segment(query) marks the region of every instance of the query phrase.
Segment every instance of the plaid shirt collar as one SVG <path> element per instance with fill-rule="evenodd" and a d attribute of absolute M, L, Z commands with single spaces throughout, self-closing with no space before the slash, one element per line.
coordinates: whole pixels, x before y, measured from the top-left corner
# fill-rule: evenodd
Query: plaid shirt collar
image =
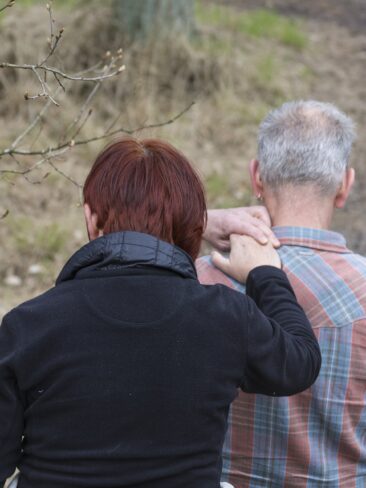
<path fill-rule="evenodd" d="M 352 252 L 347 248 L 345 238 L 339 233 L 327 230 L 290 226 L 277 226 L 272 229 L 282 245 L 297 246 L 306 247 L 314 249 L 339 253 L 348 253 Z"/>

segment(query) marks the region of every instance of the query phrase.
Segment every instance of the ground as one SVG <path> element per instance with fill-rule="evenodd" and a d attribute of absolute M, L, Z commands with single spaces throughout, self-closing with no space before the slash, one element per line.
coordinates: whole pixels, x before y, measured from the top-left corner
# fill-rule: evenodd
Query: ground
<path fill-rule="evenodd" d="M 345 210 L 336 214 L 334 228 L 347 236 L 349 246 L 359 252 L 366 254 L 366 227 L 365 222 L 366 200 L 366 98 L 366 28 L 366 4 L 364 0 L 307 0 L 303 3 L 296 0 L 224 0 L 221 4 L 230 5 L 240 10 L 264 8 L 270 8 L 281 14 L 295 19 L 300 18 L 304 20 L 314 43 L 309 64 L 315 72 L 314 81 L 309 94 L 313 98 L 336 103 L 356 120 L 358 137 L 351 162 L 356 169 L 357 176 L 355 189 Z"/>
<path fill-rule="evenodd" d="M 187 154 L 205 180 L 210 207 L 249 204 L 251 200 L 246 164 L 256 154 L 256 135 L 258 124 L 267 111 L 290 99 L 317 99 L 334 103 L 356 120 L 358 136 L 351 162 L 357 172 L 357 183 L 346 209 L 336 213 L 334 228 L 345 233 L 350 247 L 366 255 L 366 233 L 364 216 L 366 209 L 366 170 L 365 166 L 366 142 L 366 8 L 363 0 L 266 0 L 197 0 L 197 34 L 190 43 L 184 43 L 177 48 L 165 45 L 164 52 L 135 51 L 126 49 L 125 61 L 127 68 L 120 83 L 103 92 L 89 124 L 84 130 L 86 135 L 97 133 L 116 115 L 116 110 L 122 107 L 121 121 L 129 127 L 168 119 L 194 99 L 197 103 L 186 115 L 173 124 L 158 130 L 144 131 L 143 135 L 167 138 Z M 79 191 L 59 175 L 53 173 L 39 184 L 32 184 L 22 179 L 6 178 L 0 181 L 0 217 L 7 208 L 10 214 L 0 222 L 0 316 L 18 303 L 50 287 L 67 257 L 86 242 Z M 105 33 L 107 7 L 97 2 L 98 16 L 82 7 L 56 10 L 57 17 L 65 24 L 65 57 L 73 70 L 73 60 L 89 61 L 98 49 L 120 46 Z M 1 58 L 26 60 L 37 52 L 47 35 L 47 17 L 43 1 L 32 1 L 28 7 L 14 6 L 0 25 Z M 2 146 L 12 140 L 26 124 L 33 105 L 25 105 L 23 94 L 29 87 L 26 79 L 17 82 L 0 71 L 0 120 L 2 124 Z M 101 144 L 95 144 L 86 149 L 73 151 L 58 164 L 64 171 L 82 182 Z M 64 106 L 53 111 L 43 135 L 51 140 L 78 101 L 76 96 Z M 33 177 L 33 181 L 45 174 L 45 170 Z M 23 36 L 14 36 L 14 32 L 21 32 Z M 0 159 L 0 168 L 6 162 Z"/>
<path fill-rule="evenodd" d="M 280 13 L 285 15 L 298 16 L 304 17 L 313 21 L 322 23 L 325 21 L 347 28 L 351 33 L 358 34 L 356 33 L 365 34 L 366 22 L 366 6 L 364 0 L 306 0 L 304 3 L 297 0 L 226 0 L 221 3 L 229 4 L 239 8 L 257 8 L 261 7 L 274 9 Z"/>

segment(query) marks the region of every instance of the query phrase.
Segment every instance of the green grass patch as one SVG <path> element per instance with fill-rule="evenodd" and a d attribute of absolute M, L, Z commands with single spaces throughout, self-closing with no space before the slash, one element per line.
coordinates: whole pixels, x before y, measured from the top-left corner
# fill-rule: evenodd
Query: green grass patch
<path fill-rule="evenodd" d="M 216 198 L 220 197 L 228 192 L 228 184 L 227 180 L 217 173 L 215 172 L 208 176 L 205 181 L 206 191 L 209 199 L 215 200 Z"/>
<path fill-rule="evenodd" d="M 221 175 L 216 172 L 212 172 L 204 181 L 207 195 L 207 200 L 210 207 L 212 206 L 216 208 L 225 208 L 239 206 L 243 204 L 243 195 L 237 196 L 233 190 L 226 176 Z"/>
<path fill-rule="evenodd" d="M 18 218 L 10 218 L 6 221 L 10 229 L 10 234 L 14 241 L 15 247 L 20 254 L 31 255 L 39 259 L 52 261 L 58 253 L 62 251 L 66 243 L 68 237 L 66 232 L 56 223 L 34 227 L 34 222 L 24 217 Z"/>
<path fill-rule="evenodd" d="M 260 9 L 240 12 L 236 9 L 229 7 L 217 5 L 210 5 L 198 0 L 196 2 L 196 17 L 199 23 L 214 26 L 220 26 L 235 32 L 239 32 L 255 38 L 264 38 L 273 39 L 283 44 L 298 49 L 303 49 L 307 43 L 306 35 L 301 30 L 299 24 L 295 21 L 268 9 Z"/>
<path fill-rule="evenodd" d="M 258 80 L 264 85 L 267 84 L 271 84 L 276 78 L 278 74 L 278 65 L 273 55 L 267 55 L 258 60 L 256 67 L 256 72 Z"/>
<path fill-rule="evenodd" d="M 232 42 L 228 39 L 221 36 L 211 35 L 205 37 L 201 36 L 197 36 L 192 39 L 192 43 L 193 47 L 197 49 L 206 53 L 211 56 L 226 55 L 231 52 L 232 48 Z"/>
<path fill-rule="evenodd" d="M 268 104 L 281 105 L 286 98 L 282 86 L 280 76 L 280 66 L 275 55 L 267 54 L 266 55 L 258 56 L 253 66 L 253 71 L 250 75 L 252 89 L 256 92 L 261 94 L 264 101 Z"/>

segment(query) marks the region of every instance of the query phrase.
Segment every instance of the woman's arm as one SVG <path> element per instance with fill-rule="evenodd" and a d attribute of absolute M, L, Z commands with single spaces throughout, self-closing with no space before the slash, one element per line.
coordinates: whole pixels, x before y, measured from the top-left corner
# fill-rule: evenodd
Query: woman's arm
<path fill-rule="evenodd" d="M 304 390 L 311 386 L 317 378 L 321 364 L 321 356 L 318 344 L 306 315 L 297 300 L 291 285 L 281 267 L 280 259 L 274 248 L 269 244 L 264 246 L 247 237 L 232 235 L 231 240 L 231 249 L 230 256 L 226 258 L 215 252 L 212 257 L 215 265 L 238 281 L 246 284 L 248 314 L 246 319 L 247 335 L 247 362 L 242 384 L 243 391 L 273 395 L 291 395 Z"/>
<path fill-rule="evenodd" d="M 14 327 L 10 325 L 9 315 L 3 319 L 0 329 L 0 488 L 4 485 L 7 478 L 11 476 L 14 472 L 18 463 L 21 453 L 21 445 L 23 430 L 23 410 L 18 391 L 16 379 L 14 375 L 13 366 L 16 350 L 16 343 L 14 331 Z"/>
<path fill-rule="evenodd" d="M 284 272 L 271 266 L 263 266 L 253 269 L 248 277 L 246 291 L 248 298 L 248 360 L 243 382 L 241 386 L 244 391 L 277 396 L 285 396 L 298 393 L 310 387 L 315 381 L 319 373 L 321 365 L 321 355 L 318 343 L 315 337 L 310 324 L 302 308 L 298 303 L 291 285 Z"/>

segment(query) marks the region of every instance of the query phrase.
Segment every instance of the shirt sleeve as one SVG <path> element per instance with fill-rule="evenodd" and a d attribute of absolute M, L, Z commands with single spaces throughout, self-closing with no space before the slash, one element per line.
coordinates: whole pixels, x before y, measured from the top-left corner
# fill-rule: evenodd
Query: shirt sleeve
<path fill-rule="evenodd" d="M 241 387 L 245 392 L 259 393 L 276 396 L 286 396 L 298 393 L 310 387 L 315 381 L 319 373 L 321 365 L 321 355 L 319 346 L 310 324 L 302 308 L 299 304 L 289 281 L 283 271 L 271 266 L 262 266 L 255 269 L 249 274 L 247 282 L 248 310 L 248 345 L 246 370 Z"/>
<path fill-rule="evenodd" d="M 0 327 L 0 487 L 3 487 L 7 478 L 11 476 L 14 472 L 18 463 L 21 453 L 21 447 L 23 428 L 23 409 L 13 368 L 16 354 L 16 340 L 14 330 L 6 316 L 3 321 Z"/>

